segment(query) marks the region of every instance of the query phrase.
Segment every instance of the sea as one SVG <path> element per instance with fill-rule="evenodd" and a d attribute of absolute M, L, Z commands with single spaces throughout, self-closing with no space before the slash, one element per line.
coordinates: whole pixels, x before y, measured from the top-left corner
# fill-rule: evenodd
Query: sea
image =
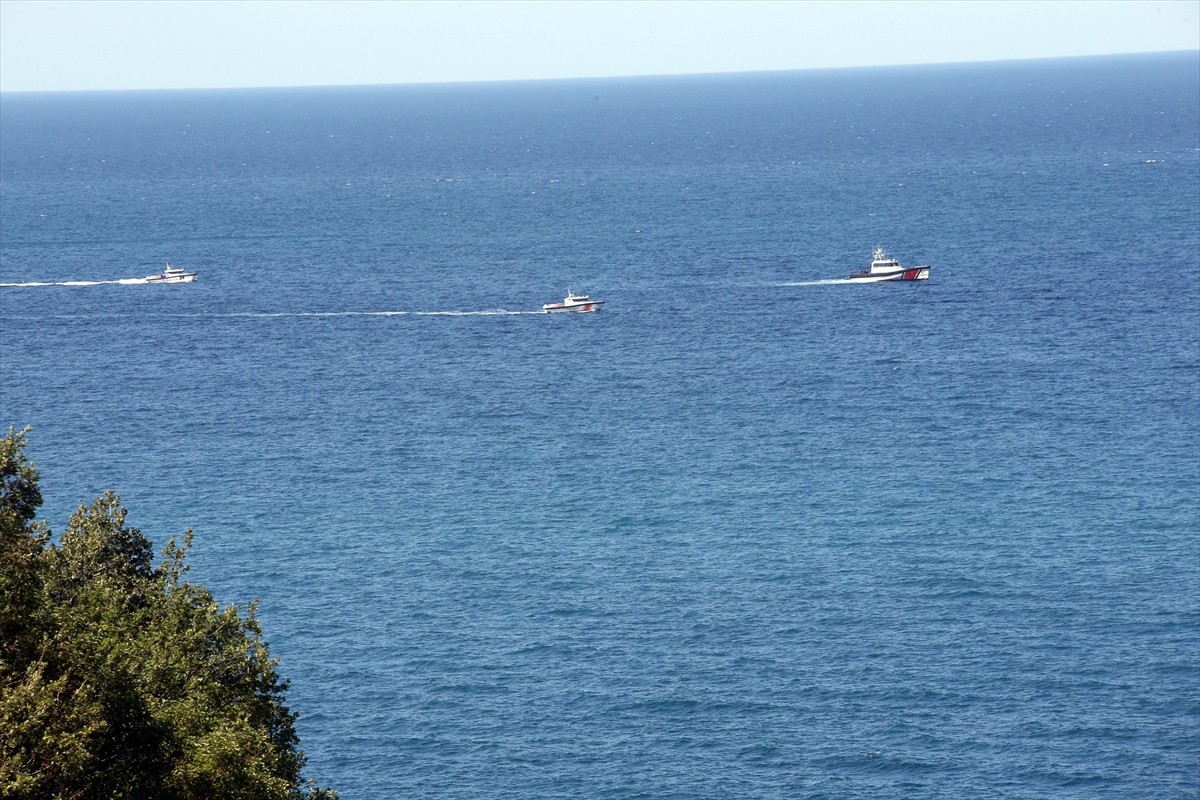
<path fill-rule="evenodd" d="M 1194 799 L 1200 794 L 1200 52 L 1023 61 L 668 77 L 323 88 L 3 94 L 0 112 L 0 424 L 31 429 L 27 454 L 41 470 L 42 518 L 59 534 L 76 507 L 112 488 L 156 547 L 193 529 L 189 576 L 226 604 L 258 603 L 259 620 L 288 688 L 310 777 L 350 800 L 831 798 Z M 930 265 L 928 282 L 849 284 L 879 246 L 906 265 Z M 605 302 L 599 314 L 541 314 L 571 289 Z M 146 284 L 168 263 L 198 275 L 192 284 Z"/>

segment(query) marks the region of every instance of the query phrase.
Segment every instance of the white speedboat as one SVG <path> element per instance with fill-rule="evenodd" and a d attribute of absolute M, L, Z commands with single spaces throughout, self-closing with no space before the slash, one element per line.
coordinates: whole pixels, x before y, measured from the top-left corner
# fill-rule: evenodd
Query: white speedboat
<path fill-rule="evenodd" d="M 145 279 L 147 283 L 188 283 L 193 281 L 196 277 L 196 273 L 189 273 L 182 269 L 167 264 L 163 272 L 157 275 L 147 276 Z"/>
<path fill-rule="evenodd" d="M 577 313 L 594 312 L 599 310 L 604 301 L 591 299 L 586 295 L 578 295 L 568 289 L 567 297 L 561 302 L 557 303 L 544 304 L 542 308 L 545 313 L 560 312 L 572 312 Z"/>
<path fill-rule="evenodd" d="M 926 265 L 922 265 L 911 267 L 904 267 L 895 259 L 887 256 L 882 248 L 876 247 L 874 251 L 872 261 L 868 269 L 850 273 L 849 280 L 853 282 L 912 281 L 929 279 L 930 267 Z"/>

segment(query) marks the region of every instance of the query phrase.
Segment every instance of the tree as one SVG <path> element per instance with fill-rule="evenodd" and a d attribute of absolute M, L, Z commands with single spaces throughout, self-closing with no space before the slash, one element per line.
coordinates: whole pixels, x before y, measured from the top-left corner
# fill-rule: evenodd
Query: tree
<path fill-rule="evenodd" d="M 111 491 L 72 515 L 58 545 L 33 517 L 41 502 L 36 468 L 23 457 L 27 433 L 11 431 L 0 447 L 0 645 L 0 796 L 16 798 L 109 798 L 330 800 L 336 793 L 301 781 L 305 762 L 294 727 L 296 715 L 284 705 L 287 683 L 278 674 L 255 614 L 255 606 L 222 608 L 204 587 L 184 581 L 191 530 L 180 545 L 172 538 L 155 566 L 151 541 L 126 524 L 127 511 Z"/>
<path fill-rule="evenodd" d="M 29 658 L 30 654 L 26 649 L 34 638 L 30 628 L 38 602 L 40 583 L 38 558 L 49 538 L 49 533 L 33 521 L 42 501 L 36 468 L 24 459 L 23 450 L 28 429 L 18 432 L 10 429 L 8 436 L 0 442 L 0 665 Z"/>

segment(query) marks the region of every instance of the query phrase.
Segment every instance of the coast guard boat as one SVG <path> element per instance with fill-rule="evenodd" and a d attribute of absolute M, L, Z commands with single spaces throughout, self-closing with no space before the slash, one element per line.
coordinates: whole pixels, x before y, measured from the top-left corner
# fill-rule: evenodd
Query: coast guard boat
<path fill-rule="evenodd" d="M 146 276 L 145 281 L 148 283 L 188 283 L 193 281 L 196 277 L 196 273 L 189 273 L 182 269 L 167 264 L 163 272 L 157 275 Z"/>
<path fill-rule="evenodd" d="M 562 302 L 545 304 L 541 307 L 544 313 L 561 312 L 571 312 L 575 313 L 594 312 L 599 310 L 604 301 L 590 299 L 588 295 L 578 295 L 569 289 L 566 297 Z"/>
<path fill-rule="evenodd" d="M 925 280 L 929 279 L 930 267 L 926 265 L 922 265 L 911 267 L 903 267 L 896 259 L 888 257 L 881 247 L 876 247 L 873 254 L 873 259 L 868 269 L 851 273 L 848 279 L 852 282 L 908 281 Z"/>

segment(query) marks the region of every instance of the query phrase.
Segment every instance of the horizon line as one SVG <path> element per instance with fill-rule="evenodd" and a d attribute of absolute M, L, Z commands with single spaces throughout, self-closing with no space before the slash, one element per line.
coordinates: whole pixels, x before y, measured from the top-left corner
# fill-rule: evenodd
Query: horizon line
<path fill-rule="evenodd" d="M 634 80 L 660 78 L 708 77 L 764 74 L 917 68 L 1075 60 L 1162 55 L 1200 54 L 1200 49 L 1173 49 L 1168 50 L 1127 51 L 1069 55 L 923 62 L 823 67 L 802 67 L 783 69 L 762 69 L 728 70 L 709 72 L 679 72 L 619 74 L 535 78 L 504 78 L 469 80 L 438 80 L 356 83 L 276 84 L 264 85 L 64 89 L 0 89 L 0 95 L 168 92 L 250 91 L 284 89 L 312 89 L 444 86 L 613 80 Z"/>

